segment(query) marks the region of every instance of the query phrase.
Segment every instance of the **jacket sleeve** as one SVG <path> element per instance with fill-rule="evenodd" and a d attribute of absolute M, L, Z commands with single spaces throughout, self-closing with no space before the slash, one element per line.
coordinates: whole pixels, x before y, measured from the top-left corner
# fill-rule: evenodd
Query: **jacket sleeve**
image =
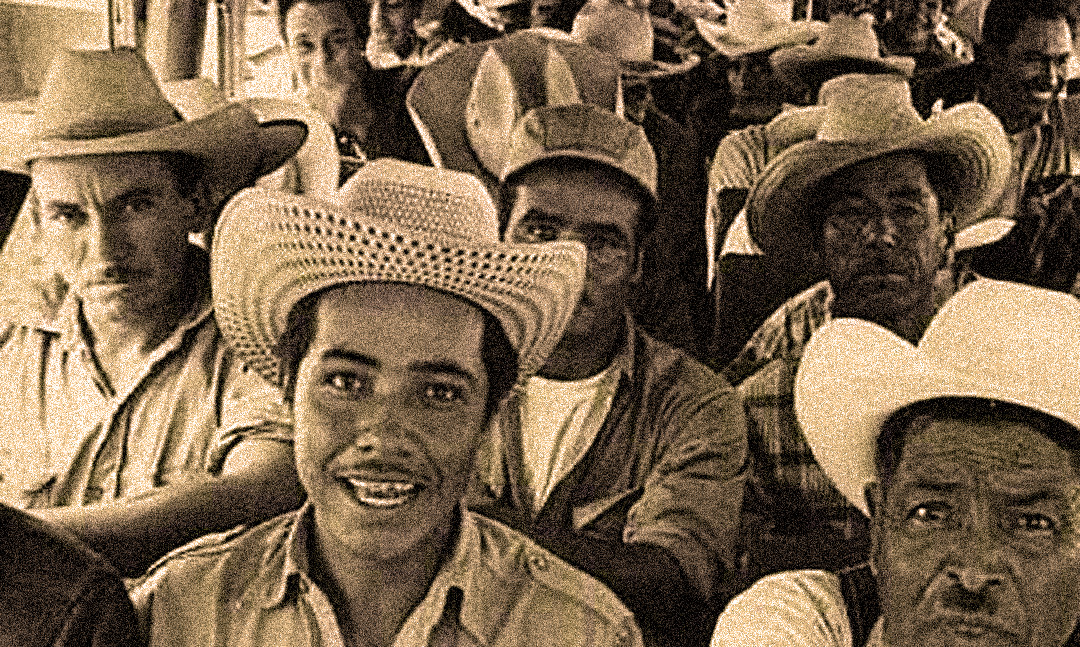
<path fill-rule="evenodd" d="M 53 643 L 53 647 L 133 647 L 142 645 L 134 609 L 121 580 L 113 573 L 103 570 L 88 577 Z"/>

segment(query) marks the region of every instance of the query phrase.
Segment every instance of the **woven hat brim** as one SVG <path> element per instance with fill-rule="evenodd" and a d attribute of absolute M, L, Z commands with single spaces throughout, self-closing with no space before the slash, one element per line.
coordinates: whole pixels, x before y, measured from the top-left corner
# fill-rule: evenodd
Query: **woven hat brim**
<path fill-rule="evenodd" d="M 700 63 L 701 59 L 697 54 L 688 50 L 678 52 L 682 60 L 677 63 L 656 60 L 648 61 L 620 61 L 623 76 L 630 78 L 640 78 L 644 79 L 655 78 L 661 78 L 683 74 L 688 72 Z"/>
<path fill-rule="evenodd" d="M 891 56 L 875 58 L 867 58 L 835 55 L 813 46 L 803 46 L 786 48 L 776 51 L 770 57 L 771 64 L 778 72 L 792 76 L 819 76 L 825 73 L 835 76 L 850 73 L 873 74 L 894 74 L 909 78 L 913 75 L 916 64 L 914 58 L 907 56 Z"/>
<path fill-rule="evenodd" d="M 171 152 L 188 154 L 201 161 L 212 201 L 219 204 L 258 177 L 276 169 L 299 150 L 307 135 L 307 128 L 301 121 L 281 120 L 260 124 L 252 112 L 241 105 L 231 105 L 201 118 L 177 123 L 161 128 L 118 136 L 79 140 L 55 139 L 32 142 L 20 156 L 19 163 L 26 169 L 33 160 L 105 154 Z"/>
<path fill-rule="evenodd" d="M 931 181 L 951 206 L 957 232 L 975 224 L 1004 189 L 1011 169 L 1010 146 L 995 117 L 984 106 L 970 103 L 957 106 L 913 129 L 907 135 L 885 143 L 808 141 L 798 143 L 784 151 L 772 161 L 756 182 L 747 201 L 747 214 L 751 237 L 766 254 L 790 258 L 805 255 L 807 242 L 816 238 L 814 228 L 821 224 L 812 220 L 806 206 L 816 194 L 816 187 L 826 178 L 853 165 L 892 153 L 913 152 L 936 158 L 935 168 L 949 172 L 945 181 Z"/>
<path fill-rule="evenodd" d="M 215 232 L 211 271 L 216 316 L 221 330 L 244 362 L 269 382 L 282 386 L 282 376 L 274 350 L 285 328 L 290 311 L 303 297 L 333 285 L 370 281 L 407 283 L 431 288 L 467 299 L 492 314 L 500 323 L 519 356 L 519 384 L 540 369 L 561 338 L 583 290 L 586 254 L 583 245 L 568 242 L 528 245 L 479 242 L 415 231 L 311 198 L 256 188 L 242 191 L 227 204 Z"/>
<path fill-rule="evenodd" d="M 620 172 L 645 191 L 648 196 L 654 201 L 658 199 L 657 187 L 654 180 L 650 183 L 650 178 L 642 177 L 633 172 L 624 165 L 620 165 L 608 155 L 575 149 L 554 149 L 537 152 L 538 154 L 512 161 L 506 167 L 501 175 L 500 186 L 505 186 L 513 182 L 514 177 L 526 170 L 542 162 L 561 159 L 578 159 L 596 162 Z"/>
<path fill-rule="evenodd" d="M 1069 295 L 1008 282 L 977 280 L 952 297 L 935 317 L 917 347 L 884 328 L 860 319 L 835 319 L 815 332 L 802 356 L 794 386 L 794 401 L 797 418 L 818 463 L 848 501 L 868 514 L 864 493 L 865 484 L 875 480 L 875 452 L 877 437 L 884 422 L 901 408 L 919 402 L 948 397 L 980 398 L 1019 405 L 1054 417 L 1080 428 L 1080 410 L 1071 370 L 1080 355 L 1080 339 L 1076 332 L 1080 308 Z"/>
<path fill-rule="evenodd" d="M 713 48 L 728 58 L 779 48 L 806 44 L 820 36 L 828 24 L 820 21 L 802 21 L 778 24 L 761 33 L 743 33 L 736 30 L 732 30 L 721 24 L 701 18 L 695 18 L 694 22 L 700 35 Z"/>

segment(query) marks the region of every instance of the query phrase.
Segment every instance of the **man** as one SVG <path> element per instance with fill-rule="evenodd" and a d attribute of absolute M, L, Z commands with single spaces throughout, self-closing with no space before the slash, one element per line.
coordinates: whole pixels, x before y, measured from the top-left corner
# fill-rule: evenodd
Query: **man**
<path fill-rule="evenodd" d="M 33 186 L 32 235 L 46 270 L 70 288 L 57 314 L 28 311 L 7 314 L 0 347 L 0 396 L 3 400 L 0 469 L 4 499 L 69 528 L 126 574 L 137 574 L 165 552 L 212 529 L 263 518 L 300 503 L 291 465 L 291 434 L 280 408 L 280 395 L 262 386 L 225 348 L 210 309 L 206 251 L 188 242 L 191 234 L 206 230 L 226 197 L 279 165 L 299 148 L 306 133 L 300 121 L 260 125 L 249 110 L 233 105 L 199 120 L 183 121 L 163 96 L 144 60 L 131 49 L 112 52 L 66 51 L 57 58 L 45 82 L 23 160 L 29 167 Z"/>
<path fill-rule="evenodd" d="M 398 71 L 373 71 L 364 54 L 368 35 L 370 6 L 365 3 L 339 0 L 284 0 L 278 4 L 280 27 L 301 100 L 320 114 L 334 128 L 341 160 L 341 182 L 368 160 L 384 156 L 419 162 L 428 161 L 422 145 L 404 110 L 404 93 L 408 86 L 400 87 L 394 78 Z"/>
<path fill-rule="evenodd" d="M 532 109 L 516 125 L 503 178 L 503 206 L 507 239 L 519 242 L 579 240 L 589 249 L 586 287 L 568 328 L 543 369 L 503 406 L 494 426 L 496 444 L 488 462 L 482 466 L 471 506 L 517 527 L 555 553 L 606 583 L 628 604 L 652 644 L 694 644 L 707 606 L 722 603 L 733 564 L 731 546 L 737 527 L 743 485 L 746 448 L 743 421 L 728 384 L 684 353 L 650 338 L 628 314 L 635 281 L 640 277 L 640 242 L 649 230 L 656 187 L 655 158 L 641 129 L 596 106 L 579 104 Z"/>
<path fill-rule="evenodd" d="M 954 267 L 954 248 L 981 243 L 982 230 L 970 227 L 1000 192 L 1009 171 L 1008 146 L 999 122 L 983 106 L 965 103 L 925 123 L 913 109 L 906 82 L 893 75 L 850 76 L 826 84 L 825 111 L 816 138 L 792 146 L 775 158 L 752 189 L 747 210 L 751 234 L 765 253 L 792 266 L 813 264 L 826 279 L 788 301 L 765 322 L 727 370 L 745 406 L 753 467 L 744 510 L 742 534 L 748 583 L 765 573 L 792 568 L 833 568 L 864 558 L 870 544 L 865 516 L 845 502 L 816 463 L 794 418 L 791 399 L 794 374 L 811 333 L 833 317 L 858 317 L 880 324 L 908 340 L 917 340 L 943 301 L 954 292 L 961 277 Z"/>
<path fill-rule="evenodd" d="M 815 136 L 822 114 L 820 106 L 798 111 L 792 106 L 768 123 L 752 125 L 729 134 L 720 142 L 710 168 L 705 223 L 708 258 L 707 281 L 712 292 L 713 312 L 708 344 L 709 364 L 721 368 L 741 349 L 758 325 L 781 304 L 814 281 L 796 268 L 771 263 L 751 241 L 747 230 L 744 207 L 749 191 L 768 163 L 789 146 Z M 850 73 L 871 74 L 894 74 L 909 79 L 916 63 L 908 56 L 882 56 L 873 28 L 867 20 L 840 14 L 833 16 L 817 43 L 778 49 L 769 58 L 775 74 L 805 88 L 800 104 L 819 104 L 820 87 L 831 79 Z"/>
<path fill-rule="evenodd" d="M 640 645 L 640 634 L 631 616 L 610 591 L 513 530 L 464 510 L 461 504 L 487 424 L 501 399 L 545 361 L 571 315 L 585 276 L 585 251 L 573 244 L 523 245 L 498 243 L 497 211 L 480 181 L 463 173 L 380 159 L 354 175 L 331 203 L 254 189 L 239 195 L 227 208 L 216 231 L 213 263 L 215 299 L 224 332 L 254 371 L 285 390 L 295 420 L 297 470 L 309 498 L 305 507 L 255 527 L 203 538 L 158 564 L 132 594 L 149 624 L 151 645 L 548 645 Z"/>
<path fill-rule="evenodd" d="M 1048 213 L 1037 210 L 1039 201 L 1061 188 L 1063 178 L 1080 175 L 1080 119 L 1075 102 L 1062 99 L 1079 13 L 1074 0 L 1054 0 L 1032 3 L 1016 0 L 992 0 L 987 6 L 983 23 L 982 42 L 972 65 L 918 77 L 912 82 L 918 109 L 926 115 L 934 104 L 947 106 L 973 99 L 983 103 L 1001 120 L 1009 136 L 1015 162 L 1009 184 L 994 212 L 999 216 L 1016 220 L 1018 224 L 1005 240 L 974 255 L 973 267 L 984 275 L 1070 290 L 1080 265 L 1077 255 L 1067 260 L 1072 272 L 1056 283 L 1040 280 L 1040 262 L 1043 257 L 1073 247 L 1069 238 L 1078 228 L 1072 217 L 1071 188 L 1077 181 L 1065 179 L 1069 200 L 1058 201 Z M 1060 237 L 1046 237 L 1046 231 L 1061 231 Z"/>
<path fill-rule="evenodd" d="M 876 29 L 881 39 L 883 48 L 887 53 L 911 56 L 915 58 L 918 70 L 923 71 L 969 63 L 974 59 L 972 43 L 948 27 L 944 0 L 886 0 L 880 7 Z"/>
<path fill-rule="evenodd" d="M 835 320 L 814 334 L 799 370 L 794 394 L 798 419 L 822 467 L 848 500 L 870 516 L 873 545 L 869 567 L 837 573 L 809 570 L 784 572 L 764 579 L 733 601 L 719 619 L 712 645 L 788 645 L 898 647 L 933 645 L 1075 645 L 1080 605 L 1075 593 L 1080 577 L 1080 544 L 1077 537 L 1077 498 L 1080 487 L 1080 388 L 1072 368 L 1080 358 L 1080 304 L 1069 295 L 1012 283 L 979 280 L 965 288 L 944 306 L 916 346 L 877 325 L 854 319 Z"/>

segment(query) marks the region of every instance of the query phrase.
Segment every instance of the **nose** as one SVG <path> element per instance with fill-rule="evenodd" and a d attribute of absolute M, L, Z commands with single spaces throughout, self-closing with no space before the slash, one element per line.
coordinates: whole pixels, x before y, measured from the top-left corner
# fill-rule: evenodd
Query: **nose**
<path fill-rule="evenodd" d="M 374 396 L 360 415 L 354 420 L 355 436 L 352 443 L 362 454 L 379 457 L 403 453 L 402 444 L 394 439 L 403 437 L 404 431 L 395 413 L 397 409 L 391 399 L 385 396 Z"/>
<path fill-rule="evenodd" d="M 987 521 L 975 519 L 969 522 L 962 535 L 954 543 L 950 561 L 946 572 L 950 581 L 966 592 L 978 594 L 999 586 L 1005 582 L 1007 571 L 1007 564 L 1004 556 L 1005 542 Z"/>
<path fill-rule="evenodd" d="M 120 238 L 116 227 L 111 226 L 107 218 L 93 205 L 87 208 L 87 220 L 83 228 L 82 249 L 82 261 L 87 264 L 97 264 L 108 266 L 115 264 L 119 259 L 118 257 L 126 246 Z"/>
<path fill-rule="evenodd" d="M 881 213 L 866 220 L 861 229 L 860 234 L 864 243 L 873 246 L 893 248 L 898 244 L 899 231 L 893 217 L 886 213 Z"/>

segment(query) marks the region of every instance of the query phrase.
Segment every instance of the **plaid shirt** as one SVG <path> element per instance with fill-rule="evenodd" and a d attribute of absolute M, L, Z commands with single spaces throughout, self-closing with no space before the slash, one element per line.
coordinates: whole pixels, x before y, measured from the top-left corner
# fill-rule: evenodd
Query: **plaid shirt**
<path fill-rule="evenodd" d="M 799 568 L 837 568 L 866 559 L 869 543 L 869 522 L 859 510 L 847 502 L 815 460 L 796 419 L 793 403 L 795 374 L 804 349 L 813 332 L 830 320 L 833 296 L 828 281 L 820 282 L 787 302 L 764 323 L 724 373 L 735 384 L 746 413 L 751 471 L 745 496 L 742 529 L 743 552 L 741 559 L 743 574 L 750 582 L 769 572 Z"/>

